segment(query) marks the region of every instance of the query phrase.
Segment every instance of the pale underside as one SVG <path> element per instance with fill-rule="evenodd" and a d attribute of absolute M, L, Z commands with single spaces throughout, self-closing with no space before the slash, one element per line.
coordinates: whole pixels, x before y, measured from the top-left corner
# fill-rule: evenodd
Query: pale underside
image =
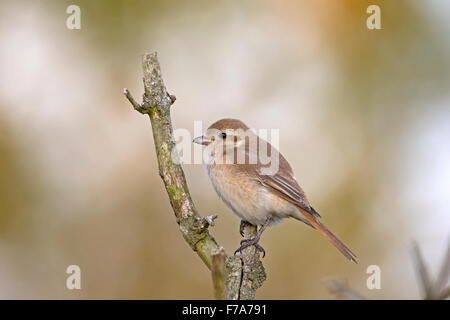
<path fill-rule="evenodd" d="M 303 191 L 297 182 L 289 165 L 282 155 L 268 144 L 272 156 L 278 156 L 279 169 L 274 175 L 260 175 L 262 164 L 234 163 L 228 164 L 224 163 L 220 164 L 215 163 L 215 151 L 207 147 L 206 153 L 208 153 L 207 162 L 207 170 L 215 190 L 219 196 L 232 210 L 239 218 L 255 225 L 263 225 L 269 217 L 271 226 L 281 223 L 284 218 L 293 217 L 309 224 L 303 215 L 308 213 L 319 216 L 309 204 Z M 233 150 L 236 154 L 241 153 L 249 154 L 248 148 L 238 148 Z M 259 138 L 259 142 L 266 142 Z"/>

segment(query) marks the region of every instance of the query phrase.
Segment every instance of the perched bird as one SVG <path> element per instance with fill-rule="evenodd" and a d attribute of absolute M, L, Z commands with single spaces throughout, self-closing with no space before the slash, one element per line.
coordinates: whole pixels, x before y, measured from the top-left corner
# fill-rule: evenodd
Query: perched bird
<path fill-rule="evenodd" d="M 298 183 L 289 164 L 281 154 L 268 142 L 260 138 L 241 121 L 236 119 L 222 119 L 212 124 L 202 136 L 195 138 L 194 142 L 205 146 L 204 155 L 207 171 L 215 190 L 219 196 L 241 220 L 241 235 L 244 224 L 248 223 L 260 227 L 255 238 L 241 241 L 241 245 L 237 252 L 249 246 L 253 245 L 265 255 L 265 251 L 258 243 L 261 236 L 266 227 L 280 223 L 285 218 L 294 218 L 303 222 L 317 230 L 322 234 L 348 259 L 357 263 L 355 254 L 347 247 L 319 221 L 320 215 L 310 204 L 304 192 Z"/>

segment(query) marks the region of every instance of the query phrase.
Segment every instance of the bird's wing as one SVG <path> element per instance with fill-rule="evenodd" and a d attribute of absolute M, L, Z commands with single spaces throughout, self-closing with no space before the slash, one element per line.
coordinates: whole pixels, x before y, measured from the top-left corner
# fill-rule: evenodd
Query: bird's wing
<path fill-rule="evenodd" d="M 314 217 L 320 217 L 319 213 L 313 208 L 310 205 L 304 192 L 301 188 L 294 176 L 292 169 L 287 161 L 280 152 L 265 140 L 258 137 L 257 150 L 252 150 L 247 143 L 245 149 L 240 150 L 246 154 L 246 158 L 251 158 L 251 157 L 259 159 L 257 165 L 249 166 L 243 166 L 249 168 L 246 170 L 257 170 L 252 173 L 252 177 L 256 175 L 261 183 L 268 188 L 274 191 L 282 198 L 288 201 L 309 213 Z M 262 175 L 260 168 L 268 166 L 261 163 L 259 155 L 260 149 L 262 143 L 266 144 L 266 150 L 261 152 L 265 152 L 269 158 L 278 157 L 278 171 L 272 175 Z"/>
<path fill-rule="evenodd" d="M 316 217 L 320 217 L 319 213 L 312 207 L 310 205 L 304 192 L 300 186 L 295 178 L 292 170 L 289 164 L 286 160 L 281 153 L 274 149 L 272 152 L 276 152 L 279 157 L 279 169 L 276 174 L 272 175 L 260 175 L 262 184 L 278 193 L 280 197 L 290 202 Z"/>
<path fill-rule="evenodd" d="M 357 263 L 356 255 L 319 221 L 319 214 L 309 203 L 304 192 L 294 177 L 293 172 L 289 164 L 280 153 L 269 145 L 271 154 L 276 151 L 279 158 L 279 167 L 277 173 L 273 175 L 264 175 L 260 173 L 261 163 L 251 166 L 244 166 L 245 170 L 256 170 L 257 172 L 253 171 L 251 176 L 257 176 L 259 181 L 265 186 L 276 193 L 282 198 L 299 207 L 304 213 L 302 216 L 292 216 L 298 219 L 317 230 L 325 236 L 346 258 Z"/>
<path fill-rule="evenodd" d="M 276 173 L 278 174 L 272 175 L 261 176 L 261 180 L 262 184 L 271 189 L 275 191 L 279 196 L 288 201 L 298 206 L 305 211 L 313 215 L 313 216 L 320 217 L 319 213 L 312 207 L 309 204 L 303 191 L 296 181 L 293 177 L 286 176 Z"/>

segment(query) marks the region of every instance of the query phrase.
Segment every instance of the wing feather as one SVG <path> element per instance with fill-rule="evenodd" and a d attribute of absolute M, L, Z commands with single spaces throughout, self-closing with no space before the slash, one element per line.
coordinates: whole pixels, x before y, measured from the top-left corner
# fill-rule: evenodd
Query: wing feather
<path fill-rule="evenodd" d="M 293 177 L 289 179 L 290 178 L 279 174 L 262 176 L 261 180 L 262 184 L 268 187 L 277 192 L 279 196 L 297 206 L 316 217 L 320 217 L 319 213 L 313 208 L 309 204 L 303 191 L 300 187 L 297 182 Z"/>

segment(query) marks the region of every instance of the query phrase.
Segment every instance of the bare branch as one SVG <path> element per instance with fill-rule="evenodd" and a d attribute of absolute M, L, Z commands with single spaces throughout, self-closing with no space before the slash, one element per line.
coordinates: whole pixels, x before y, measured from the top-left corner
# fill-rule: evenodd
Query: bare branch
<path fill-rule="evenodd" d="M 180 164 L 173 134 L 172 122 L 170 115 L 170 106 L 175 102 L 176 98 L 168 93 L 162 79 L 160 67 L 156 53 L 145 53 L 142 59 L 144 90 L 142 105 L 136 102 L 129 91 L 125 88 L 124 93 L 126 97 L 137 111 L 143 114 L 148 114 L 151 122 L 159 169 L 159 173 L 164 183 L 179 228 L 185 240 L 199 256 L 209 269 L 212 269 L 212 259 L 221 249 L 215 240 L 209 233 L 208 229 L 213 223 L 214 217 L 202 218 L 197 212 L 190 195 L 184 173 Z M 264 268 L 259 260 L 259 254 L 251 247 L 243 254 L 242 261 L 237 257 L 224 255 L 226 275 L 226 299 L 236 299 L 240 298 L 241 284 L 245 286 L 242 296 L 247 299 L 254 298 L 256 289 L 260 287 L 265 278 Z M 224 296 L 220 287 L 220 297 Z M 250 232 L 252 227 L 248 227 Z"/>
<path fill-rule="evenodd" d="M 445 255 L 441 265 L 439 273 L 435 283 L 434 284 L 432 290 L 431 289 L 433 298 L 434 297 L 438 297 L 443 295 L 446 296 L 445 298 L 440 298 L 444 300 L 449 294 L 448 290 L 450 290 L 449 288 L 447 288 L 447 292 L 446 294 L 444 288 L 445 288 L 448 282 L 450 273 L 450 241 L 449 241 Z"/>
<path fill-rule="evenodd" d="M 222 247 L 218 253 L 212 254 L 212 267 L 211 271 L 212 275 L 214 291 L 215 298 L 218 300 L 226 300 L 226 276 L 225 257 L 225 253 Z"/>
<path fill-rule="evenodd" d="M 124 88 L 124 94 L 125 96 L 130 102 L 134 108 L 136 110 L 140 112 L 142 108 L 140 104 L 135 101 L 135 100 L 127 88 Z"/>
<path fill-rule="evenodd" d="M 326 282 L 327 285 L 329 289 L 333 294 L 340 295 L 348 299 L 353 300 L 367 300 L 367 298 L 363 296 L 354 290 L 349 287 L 348 285 L 334 280 L 331 280 Z"/>
<path fill-rule="evenodd" d="M 429 274 L 420 250 L 416 242 L 413 242 L 411 249 L 412 256 L 415 267 L 416 273 L 420 281 L 423 291 L 424 299 L 429 299 L 433 295 L 431 294 L 432 284 Z"/>
<path fill-rule="evenodd" d="M 442 290 L 442 291 L 438 297 L 437 295 L 437 299 L 440 300 L 444 300 L 450 297 L 450 287 L 445 288 L 447 289 Z"/>
<path fill-rule="evenodd" d="M 260 259 L 260 254 L 254 246 L 250 246 L 242 250 L 240 255 L 243 265 L 242 279 L 241 282 L 239 300 L 253 300 L 256 291 L 262 284 L 266 280 L 266 276 L 264 268 Z M 257 227 L 249 224 L 246 224 L 243 229 L 244 239 L 251 239 L 255 237 L 257 233 Z"/>
<path fill-rule="evenodd" d="M 424 260 L 417 243 L 413 242 L 411 250 L 416 272 L 423 288 L 424 294 L 424 299 L 435 299 L 442 300 L 450 297 L 450 287 L 444 288 L 447 284 L 450 271 L 450 242 L 448 245 L 445 257 L 442 263 L 439 274 L 435 283 L 433 284 L 429 276 Z M 326 282 L 329 288 L 332 293 L 341 295 L 349 299 L 356 300 L 366 299 L 366 298 L 343 283 L 333 280 L 331 280 Z"/>

